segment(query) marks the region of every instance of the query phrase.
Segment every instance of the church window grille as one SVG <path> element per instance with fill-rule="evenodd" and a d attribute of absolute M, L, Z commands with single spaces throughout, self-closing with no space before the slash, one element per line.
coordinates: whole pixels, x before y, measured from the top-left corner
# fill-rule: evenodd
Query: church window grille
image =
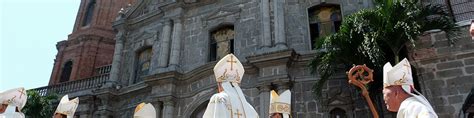
<path fill-rule="evenodd" d="M 152 55 L 152 48 L 147 48 L 139 53 L 138 58 L 136 72 L 136 76 L 134 81 L 132 82 L 135 83 L 142 81 L 144 76 L 148 75 L 149 73 L 150 66 L 150 62 Z"/>
<path fill-rule="evenodd" d="M 228 54 L 233 53 L 234 53 L 235 48 L 234 39 L 234 34 L 235 34 L 233 26 L 225 26 L 227 27 L 223 27 L 216 30 L 211 33 L 210 46 L 209 51 L 210 49 L 210 61 L 215 61 L 223 57 Z"/>
<path fill-rule="evenodd" d="M 309 8 L 308 11 L 310 36 L 311 44 L 311 48 L 315 48 L 315 43 L 318 38 L 327 36 L 331 34 L 339 31 L 339 28 L 342 22 L 342 17 L 340 7 L 339 5 L 327 4 L 321 4 L 323 5 L 319 5 Z"/>

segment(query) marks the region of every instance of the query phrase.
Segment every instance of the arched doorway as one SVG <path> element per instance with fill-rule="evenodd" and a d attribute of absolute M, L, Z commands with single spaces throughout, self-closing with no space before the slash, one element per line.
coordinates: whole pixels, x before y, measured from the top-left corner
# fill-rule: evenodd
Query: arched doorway
<path fill-rule="evenodd" d="M 208 100 L 204 102 L 195 109 L 192 113 L 190 117 L 191 118 L 202 118 L 205 111 L 209 102 L 209 100 Z"/>
<path fill-rule="evenodd" d="M 345 110 L 338 108 L 336 108 L 330 111 L 330 118 L 347 118 Z"/>

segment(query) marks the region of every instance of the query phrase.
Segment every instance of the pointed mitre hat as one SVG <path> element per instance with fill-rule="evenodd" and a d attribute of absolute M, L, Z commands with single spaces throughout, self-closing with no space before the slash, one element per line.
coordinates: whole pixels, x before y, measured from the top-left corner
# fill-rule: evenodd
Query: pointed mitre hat
<path fill-rule="evenodd" d="M 388 62 L 384 65 L 383 70 L 383 80 L 384 88 L 389 86 L 396 85 L 401 85 L 401 86 L 405 92 L 409 93 L 413 90 L 414 86 L 413 78 L 412 75 L 411 66 L 409 62 L 405 57 L 401 62 L 396 65 L 392 67 L 390 63 Z"/>
<path fill-rule="evenodd" d="M 27 101 L 27 95 L 26 90 L 22 87 L 19 88 L 11 89 L 1 93 L 0 96 L 0 100 L 1 104 L 6 104 L 16 106 L 19 112 L 20 111 L 21 113 L 21 110 L 25 105 Z"/>
<path fill-rule="evenodd" d="M 271 91 L 270 102 L 270 114 L 275 113 L 281 113 L 285 116 L 290 114 L 291 110 L 291 92 L 288 90 L 286 90 L 279 95 L 273 90 Z"/>
<path fill-rule="evenodd" d="M 79 102 L 79 98 L 77 97 L 71 100 L 70 101 L 68 95 L 64 95 L 61 99 L 55 112 L 56 113 L 64 115 L 68 116 L 66 117 L 69 118 L 73 118 L 74 116 L 74 114 L 78 106 Z"/>
<path fill-rule="evenodd" d="M 245 71 L 244 70 L 243 66 L 239 60 L 232 54 L 228 54 L 219 61 L 215 66 L 213 70 L 214 70 L 214 74 L 217 82 L 229 82 L 240 83 L 243 75 Z"/>
<path fill-rule="evenodd" d="M 149 103 L 139 103 L 141 104 L 137 105 L 136 110 L 135 108 L 134 118 L 156 118 L 156 112 L 154 106 Z"/>
<path fill-rule="evenodd" d="M 472 38 L 474 41 L 474 19 L 471 20 L 470 33 Z"/>

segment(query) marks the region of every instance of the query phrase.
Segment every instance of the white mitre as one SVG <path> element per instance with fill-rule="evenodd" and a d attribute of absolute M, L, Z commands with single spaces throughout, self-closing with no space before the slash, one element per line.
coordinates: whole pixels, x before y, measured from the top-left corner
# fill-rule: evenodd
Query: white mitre
<path fill-rule="evenodd" d="M 25 116 L 21 111 L 21 110 L 26 104 L 27 98 L 27 94 L 24 88 L 20 87 L 22 88 L 17 88 L 8 90 L 2 93 L 0 93 L 0 103 L 2 104 L 6 104 L 8 105 L 5 111 L 5 112 L 0 114 L 0 118 L 25 118 Z M 16 112 L 17 109 L 20 112 Z"/>
<path fill-rule="evenodd" d="M 284 118 L 289 118 L 291 113 L 291 93 L 289 90 L 285 90 L 284 92 L 279 95 L 273 90 L 271 91 L 270 102 L 270 114 L 277 113 L 282 113 L 283 117 Z"/>
<path fill-rule="evenodd" d="M 149 103 L 142 103 L 138 105 L 137 106 L 135 110 L 134 117 L 135 118 L 156 118 L 156 111 L 154 107 Z"/>
<path fill-rule="evenodd" d="M 471 22 L 470 31 L 469 31 L 473 40 L 474 40 L 474 19 L 472 19 Z"/>
<path fill-rule="evenodd" d="M 11 89 L 1 93 L 0 96 L 0 101 L 2 104 L 6 104 L 14 106 L 16 106 L 19 112 L 20 111 L 21 113 L 21 109 L 26 105 L 27 99 L 27 95 L 26 90 L 22 87 L 20 88 Z"/>
<path fill-rule="evenodd" d="M 390 86 L 397 85 L 401 85 L 402 89 L 408 94 L 412 96 L 424 104 L 424 105 L 429 106 L 430 110 L 434 111 L 427 99 L 420 93 L 415 89 L 412 74 L 410 62 L 405 58 L 396 65 L 392 67 L 390 63 L 388 62 L 384 65 L 383 70 L 383 80 L 384 88 Z M 418 94 L 418 95 L 413 94 L 412 92 L 414 92 Z"/>
<path fill-rule="evenodd" d="M 70 101 L 68 95 L 64 95 L 60 101 L 60 103 L 59 103 L 57 108 L 55 112 L 56 113 L 64 115 L 68 116 L 66 117 L 69 118 L 73 118 L 74 116 L 74 114 L 78 106 L 79 102 L 79 98 L 77 97 L 71 100 Z"/>
<path fill-rule="evenodd" d="M 411 93 L 413 90 L 414 86 L 411 68 L 411 66 L 407 59 L 405 58 L 399 63 L 393 67 L 391 65 L 389 62 L 386 63 L 383 68 L 383 80 L 384 88 L 389 86 L 396 85 L 401 85 L 404 91 L 408 93 Z"/>
<path fill-rule="evenodd" d="M 222 87 L 223 91 L 213 95 L 210 99 L 209 103 L 203 115 L 203 118 L 233 118 L 231 117 L 238 118 L 258 118 L 258 115 L 254 108 L 248 103 L 239 85 L 242 80 L 242 77 L 245 72 L 243 66 L 237 58 L 232 54 L 228 54 L 221 59 L 215 66 L 213 70 L 217 81 L 220 85 Z"/>
<path fill-rule="evenodd" d="M 213 70 L 217 82 L 227 82 L 240 83 L 243 75 L 245 71 L 242 64 L 240 62 L 233 54 L 228 54 L 219 61 L 215 66 Z"/>

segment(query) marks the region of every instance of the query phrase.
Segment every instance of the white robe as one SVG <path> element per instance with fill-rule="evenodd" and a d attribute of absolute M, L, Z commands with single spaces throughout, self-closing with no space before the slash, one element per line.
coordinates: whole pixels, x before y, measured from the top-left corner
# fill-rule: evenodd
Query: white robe
<path fill-rule="evenodd" d="M 223 82 L 222 85 L 224 89 L 224 91 L 213 95 L 210 100 L 205 112 L 204 113 L 203 118 L 258 118 L 258 115 L 254 108 L 247 102 L 240 88 L 237 84 L 231 83 L 234 85 L 233 88 L 230 82 Z"/>
<path fill-rule="evenodd" d="M 438 117 L 435 112 L 432 108 L 432 107 L 425 104 L 428 102 L 424 102 L 419 98 L 417 99 L 416 97 L 419 97 L 420 97 L 421 96 L 417 96 L 415 97 L 411 97 L 408 98 L 404 100 L 401 104 L 397 114 L 397 118 L 438 118 Z"/>
<path fill-rule="evenodd" d="M 0 114 L 0 118 L 25 118 L 24 114 L 19 112 L 15 112 L 15 110 L 16 106 L 9 105 L 5 111 L 4 113 Z"/>

